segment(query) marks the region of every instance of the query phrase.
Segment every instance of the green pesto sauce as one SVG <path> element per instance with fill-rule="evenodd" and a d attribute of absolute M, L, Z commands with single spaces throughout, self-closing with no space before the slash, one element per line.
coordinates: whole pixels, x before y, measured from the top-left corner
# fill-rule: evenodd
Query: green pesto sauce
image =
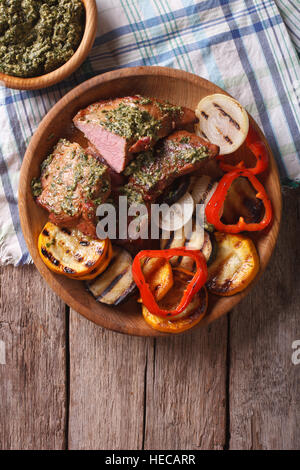
<path fill-rule="evenodd" d="M 152 99 L 147 97 L 143 97 L 138 95 L 139 97 L 139 99 L 135 101 L 137 103 L 135 104 L 148 105 L 153 103 Z"/>
<path fill-rule="evenodd" d="M 155 158 L 155 153 L 153 149 L 151 149 L 151 150 L 137 154 L 134 160 L 131 161 L 126 167 L 124 171 L 124 175 L 127 176 L 134 176 L 135 181 L 137 177 L 139 180 L 139 174 L 143 174 L 146 173 L 147 169 L 153 171 L 154 162 Z M 149 179 L 153 176 L 149 174 Z"/>
<path fill-rule="evenodd" d="M 107 129 L 115 134 L 125 137 L 128 141 L 132 139 L 137 140 L 142 137 L 148 137 L 155 138 L 161 127 L 160 121 L 153 118 L 148 111 L 144 110 L 137 106 L 128 105 L 121 102 L 117 108 L 110 110 L 103 110 L 102 112 L 105 116 L 104 120 L 101 120 L 100 124 Z"/>
<path fill-rule="evenodd" d="M 36 178 L 36 177 L 32 179 L 31 184 L 31 188 L 32 194 L 34 197 L 38 197 L 42 192 L 42 185 L 40 180 L 40 178 Z"/>
<path fill-rule="evenodd" d="M 140 95 L 135 95 L 138 97 L 135 101 L 136 104 L 145 105 L 155 104 L 159 109 L 163 115 L 168 114 L 172 115 L 173 117 L 181 115 L 183 112 L 183 110 L 181 106 L 176 106 L 172 104 L 167 101 L 162 102 L 155 100 L 152 99 L 148 97 L 144 97 Z"/>
<path fill-rule="evenodd" d="M 64 163 L 62 159 L 56 169 L 55 175 L 53 172 L 54 168 L 51 168 L 51 183 L 48 189 L 50 198 L 59 200 L 60 204 L 60 209 L 68 215 L 73 216 L 79 212 L 78 204 L 74 204 L 74 199 L 77 200 L 78 196 L 74 194 L 79 183 L 85 203 L 92 201 L 96 207 L 103 202 L 103 195 L 107 193 L 110 185 L 108 177 L 106 176 L 107 166 L 101 163 L 95 158 L 90 155 L 86 154 L 82 148 L 75 149 L 70 147 L 69 155 L 73 161 L 75 159 L 74 164 Z M 54 152 L 47 157 L 41 164 L 41 177 L 46 178 L 50 175 L 49 166 L 55 156 L 55 148 Z M 36 197 L 40 195 L 42 191 L 42 184 L 40 178 L 32 178 L 31 187 L 33 196 Z M 64 178 L 67 170 L 74 166 L 74 178 L 72 184 L 66 185 Z M 58 144 L 68 146 L 71 145 L 67 140 L 61 139 Z M 99 191 L 96 198 L 94 192 L 101 180 L 100 194 Z M 94 207 L 90 206 L 91 216 L 94 214 Z M 61 212 L 56 209 L 52 211 L 57 214 Z"/>
<path fill-rule="evenodd" d="M 142 196 L 141 193 L 134 189 L 135 188 L 129 187 L 131 186 L 127 184 L 123 186 L 122 186 L 119 191 L 121 196 L 126 196 L 127 198 L 128 207 L 135 204 L 144 204 L 144 201 Z"/>
<path fill-rule="evenodd" d="M 132 104 L 120 103 L 117 108 L 109 110 L 104 109 L 102 112 L 105 117 L 99 123 L 108 130 L 129 140 L 137 140 L 143 137 L 148 137 L 156 139 L 159 131 L 161 128 L 161 119 L 155 119 L 147 110 L 142 108 L 141 106 L 155 104 L 159 109 L 163 115 L 169 114 L 173 119 L 182 113 L 182 108 L 179 106 L 174 106 L 168 103 L 159 103 L 158 101 L 154 101 L 150 98 L 139 96 Z"/>
<path fill-rule="evenodd" d="M 85 16 L 83 3 L 79 0 L 0 0 L 0 72 L 19 77 L 34 77 L 53 71 L 69 60 L 75 52 L 83 36 Z"/>
<path fill-rule="evenodd" d="M 188 164 L 194 164 L 207 157 L 209 153 L 207 147 L 203 146 L 196 148 L 189 145 L 178 145 L 178 143 L 169 142 L 171 143 L 165 143 L 165 148 L 163 149 L 152 150 L 138 154 L 136 158 L 127 166 L 124 172 L 125 176 L 132 176 L 132 184 L 142 186 L 148 191 L 152 188 L 167 175 L 171 175 L 176 178 L 180 173 L 181 168 Z M 160 151 L 163 154 L 160 156 Z"/>
<path fill-rule="evenodd" d="M 185 136 L 180 139 L 180 143 L 184 143 L 182 144 L 186 143 L 189 143 L 190 141 L 190 137 L 186 136 Z"/>
<path fill-rule="evenodd" d="M 171 114 L 174 116 L 178 116 L 182 114 L 183 112 L 183 110 L 181 106 L 177 106 L 173 105 L 167 101 L 162 103 L 158 102 L 156 103 L 162 113 L 166 113 Z"/>

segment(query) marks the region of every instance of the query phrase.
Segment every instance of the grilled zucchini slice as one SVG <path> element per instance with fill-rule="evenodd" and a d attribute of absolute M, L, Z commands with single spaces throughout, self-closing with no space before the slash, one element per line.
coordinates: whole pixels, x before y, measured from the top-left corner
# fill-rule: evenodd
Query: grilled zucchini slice
<path fill-rule="evenodd" d="M 208 297 L 206 288 L 202 286 L 202 289 L 196 294 L 187 308 L 182 314 L 178 315 L 177 319 L 173 317 L 173 319 L 165 318 L 161 317 L 151 314 L 147 308 L 142 304 L 142 311 L 143 317 L 147 324 L 153 328 L 159 331 L 176 334 L 177 333 L 181 333 L 193 327 L 199 323 L 204 316 L 207 310 L 208 302 Z"/>
<path fill-rule="evenodd" d="M 112 260 L 109 266 L 102 274 L 92 281 L 87 284 L 88 289 L 96 299 L 98 301 L 105 304 L 117 306 L 132 294 L 136 287 L 135 283 L 132 276 L 132 265 L 133 259 L 129 252 L 123 248 L 114 246 L 113 249 L 114 253 L 113 254 Z"/>
<path fill-rule="evenodd" d="M 111 243 L 109 239 L 107 239 L 109 242 L 108 247 L 103 257 L 103 259 L 99 265 L 89 273 L 86 275 L 79 278 L 77 279 L 84 280 L 90 280 L 94 279 L 102 273 L 108 266 L 109 265 L 112 258 L 113 252 Z"/>
<path fill-rule="evenodd" d="M 208 288 L 211 293 L 223 296 L 229 296 L 237 293 L 245 289 L 255 277 L 259 270 L 259 258 L 254 244 L 251 239 L 239 234 L 234 234 L 215 232 L 215 236 L 218 246 L 218 251 L 215 261 L 208 267 L 208 279 L 207 284 Z"/>
<path fill-rule="evenodd" d="M 38 243 L 38 247 L 41 258 L 50 269 L 56 273 L 63 274 L 72 275 L 72 277 L 80 277 L 87 274 L 100 264 L 107 248 L 108 240 L 93 239 L 83 234 L 75 228 L 71 229 L 59 227 L 50 222 L 47 222 L 39 236 Z"/>

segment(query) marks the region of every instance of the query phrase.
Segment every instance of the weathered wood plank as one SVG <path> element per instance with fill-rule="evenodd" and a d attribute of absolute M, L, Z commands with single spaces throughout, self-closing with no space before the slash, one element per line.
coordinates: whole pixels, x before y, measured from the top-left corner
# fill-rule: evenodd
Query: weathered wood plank
<path fill-rule="evenodd" d="M 9 266 L 1 269 L 0 324 L 0 337 L 2 348 L 2 360 L 0 366 L 0 449 L 61 449 L 65 447 L 66 403 L 65 383 L 66 379 L 65 348 L 65 306 L 47 286 L 33 266 L 27 266 L 20 268 Z"/>
<path fill-rule="evenodd" d="M 69 447 L 76 449 L 137 449 L 205 449 L 222 448 L 226 443 L 225 431 L 227 318 L 223 318 L 207 328 L 173 338 L 148 339 L 128 337 L 103 330 L 71 311 L 70 320 L 70 380 Z M 296 218 L 296 192 L 286 195 L 283 222 L 279 243 L 270 265 L 260 282 L 232 315 L 230 325 L 230 448 L 253 449 L 299 448 L 300 368 L 291 363 L 292 341 L 300 339 L 298 291 L 299 287 L 299 222 Z M 33 267 L 16 268 L 8 267 L 1 270 L 1 309 L 0 332 L 1 347 L 0 356 L 1 397 L 0 418 L 0 449 L 62 448 L 66 445 L 65 436 L 66 397 L 65 392 L 65 325 L 64 306 L 45 285 Z"/>
<path fill-rule="evenodd" d="M 231 320 L 230 335 L 230 430 L 231 434 L 230 449 L 300 449 L 300 365 L 292 365 L 292 342 L 300 338 L 300 324 L 299 320 L 300 310 L 299 296 L 300 288 L 300 262 L 299 251 L 300 227 L 299 208 L 297 214 L 297 195 L 299 205 L 299 192 L 292 191 L 285 194 L 282 225 L 277 246 L 272 259 L 265 273 L 250 295 L 236 308 Z"/>
<path fill-rule="evenodd" d="M 141 449 L 143 438 L 143 419 L 145 384 L 145 369 L 147 362 L 148 349 L 154 340 L 121 335 L 105 330 L 82 317 L 72 310 L 70 316 L 70 398 L 69 421 L 69 449 Z"/>
<path fill-rule="evenodd" d="M 226 391 L 226 357 L 227 335 L 227 318 L 223 317 L 208 327 L 196 330 L 186 335 L 168 338 L 157 338 L 152 355 L 148 357 L 145 433 L 145 449 L 222 449 L 225 443 Z"/>

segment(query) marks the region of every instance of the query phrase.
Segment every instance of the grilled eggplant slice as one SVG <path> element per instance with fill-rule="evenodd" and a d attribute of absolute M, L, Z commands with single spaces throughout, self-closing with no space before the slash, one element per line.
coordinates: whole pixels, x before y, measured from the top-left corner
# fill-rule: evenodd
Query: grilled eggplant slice
<path fill-rule="evenodd" d="M 132 276 L 132 265 L 133 259 L 129 252 L 123 248 L 114 246 L 113 249 L 114 253 L 113 254 L 112 260 L 108 268 L 97 278 L 87 284 L 88 289 L 96 299 L 99 302 L 113 306 L 116 306 L 125 301 L 133 292 L 137 288 Z"/>
<path fill-rule="evenodd" d="M 205 231 L 204 240 L 203 246 L 202 246 L 201 250 L 206 259 L 207 265 L 208 267 L 214 261 L 217 255 L 218 246 L 213 232 L 211 232 Z"/>
<path fill-rule="evenodd" d="M 208 269 L 208 279 L 207 284 L 208 288 L 211 293 L 223 296 L 229 296 L 237 293 L 245 289 L 255 277 L 259 270 L 259 258 L 255 246 L 251 239 L 239 234 L 236 235 L 227 233 L 215 232 L 215 235 L 218 246 L 218 252 L 215 260 Z"/>
<path fill-rule="evenodd" d="M 71 275 L 75 278 L 80 277 L 89 273 L 99 265 L 104 256 L 108 246 L 109 240 L 94 239 L 81 233 L 78 229 L 74 228 L 73 229 L 61 228 L 48 221 L 39 236 L 38 243 L 38 247 L 41 258 L 50 269 L 55 272 L 60 274 Z"/>

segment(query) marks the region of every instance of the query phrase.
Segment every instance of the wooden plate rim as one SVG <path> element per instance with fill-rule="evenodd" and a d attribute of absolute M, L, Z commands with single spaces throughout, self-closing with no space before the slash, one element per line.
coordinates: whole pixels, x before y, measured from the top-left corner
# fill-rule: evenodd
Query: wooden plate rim
<path fill-rule="evenodd" d="M 58 115 L 65 105 L 95 86 L 120 78 L 132 76 L 136 77 L 148 75 L 153 76 L 161 75 L 190 82 L 195 85 L 208 86 L 213 85 L 217 92 L 229 94 L 208 80 L 185 71 L 157 66 L 142 66 L 140 67 L 124 68 L 102 74 L 85 81 L 72 90 L 59 100 L 41 121 L 29 144 L 21 167 L 19 189 L 19 209 L 21 226 L 26 243 L 35 265 L 43 277 L 50 286 L 62 299 L 68 305 L 79 313 L 100 326 L 119 333 L 129 334 L 135 336 L 145 336 L 156 337 L 173 335 L 167 333 L 163 333 L 150 328 L 146 335 L 144 331 L 130 329 L 125 326 L 116 326 L 107 316 L 101 317 L 78 302 L 60 282 L 60 275 L 51 274 L 35 250 L 31 249 L 30 212 L 25 202 L 28 189 L 25 182 L 27 173 L 29 172 L 32 156 L 37 147 L 42 129 Z M 225 308 L 213 307 L 216 311 L 213 319 L 209 314 L 194 328 L 204 326 L 224 315 L 241 301 L 249 292 L 265 270 L 275 246 L 279 230 L 282 208 L 282 201 L 278 168 L 268 142 L 253 118 L 249 115 L 251 123 L 258 130 L 268 149 L 270 158 L 270 171 L 272 171 L 272 178 L 275 178 L 279 196 L 278 205 L 271 228 L 273 235 L 268 244 L 269 252 L 262 261 L 259 273 L 249 287 L 239 294 L 227 298 L 229 305 Z"/>

